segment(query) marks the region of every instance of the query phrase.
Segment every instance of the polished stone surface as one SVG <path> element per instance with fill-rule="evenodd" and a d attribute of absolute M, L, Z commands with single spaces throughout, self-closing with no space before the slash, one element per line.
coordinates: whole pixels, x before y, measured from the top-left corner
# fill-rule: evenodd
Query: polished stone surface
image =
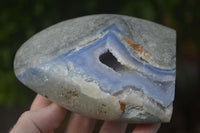
<path fill-rule="evenodd" d="M 40 32 L 24 43 L 17 53 L 15 58 L 14 65 L 16 75 L 19 80 L 31 89 L 70 110 L 81 114 L 99 119 L 116 120 L 139 123 L 152 122 L 169 122 L 172 114 L 175 86 L 176 62 L 176 32 L 169 28 L 151 22 L 136 18 L 118 15 L 93 15 L 69 20 L 59 23 Z"/>

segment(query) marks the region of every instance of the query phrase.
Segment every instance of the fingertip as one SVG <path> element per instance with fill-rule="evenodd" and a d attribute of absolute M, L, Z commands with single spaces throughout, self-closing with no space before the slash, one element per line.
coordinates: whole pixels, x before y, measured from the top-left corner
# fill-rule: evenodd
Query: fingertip
<path fill-rule="evenodd" d="M 31 111 L 37 110 L 45 107 L 52 103 L 51 101 L 39 94 L 37 94 L 30 108 Z"/>
<path fill-rule="evenodd" d="M 110 121 L 105 121 L 101 128 L 100 133 L 124 133 L 125 132 L 127 127 L 127 123 L 122 122 Z"/>
<path fill-rule="evenodd" d="M 27 111 L 23 113 L 16 124 L 12 130 L 12 133 L 15 133 L 16 130 L 20 132 L 16 132 L 16 133 L 27 132 L 31 133 L 48 132 L 54 131 L 55 129 L 59 127 L 60 124 L 63 120 L 64 119 L 67 112 L 64 108 L 54 103 L 53 103 L 48 106 L 38 110 Z"/>
<path fill-rule="evenodd" d="M 45 108 L 41 109 L 40 112 L 39 112 L 35 112 L 34 117 L 35 118 L 33 118 L 36 123 L 38 123 L 38 126 L 39 128 L 49 130 L 49 129 L 53 130 L 59 127 L 60 124 L 64 119 L 67 112 L 67 110 L 60 106 L 54 103 L 51 104 Z M 38 113 L 39 113 L 41 114 L 39 115 Z"/>
<path fill-rule="evenodd" d="M 72 113 L 68 122 L 68 123 L 65 133 L 73 133 L 71 132 L 76 133 L 92 133 L 93 130 L 95 126 L 95 119 L 94 119 L 84 116 L 81 115 L 76 113 Z"/>
<path fill-rule="evenodd" d="M 156 133 L 159 129 L 161 125 L 160 123 L 155 123 L 157 124 L 140 124 L 136 125 L 136 127 L 132 133 Z"/>

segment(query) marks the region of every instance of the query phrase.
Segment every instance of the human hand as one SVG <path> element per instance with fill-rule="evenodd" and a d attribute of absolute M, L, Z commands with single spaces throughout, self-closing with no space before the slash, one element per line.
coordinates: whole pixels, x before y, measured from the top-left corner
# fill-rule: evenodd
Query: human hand
<path fill-rule="evenodd" d="M 18 120 L 16 124 L 12 130 L 11 129 L 10 133 L 50 133 L 54 132 L 55 129 L 59 127 L 61 123 L 64 119 L 67 112 L 67 110 L 43 97 L 41 95 L 37 95 L 31 106 L 30 111 L 24 112 Z M 90 118 L 74 113 L 72 113 L 69 120 L 65 133 L 92 133 L 95 126 L 95 119 Z M 100 130 L 100 133 L 123 133 L 126 131 L 127 123 L 117 122 L 113 122 L 105 121 L 102 126 Z M 135 129 L 134 129 L 132 133 L 156 133 L 160 126 L 160 124 L 137 124 Z"/>

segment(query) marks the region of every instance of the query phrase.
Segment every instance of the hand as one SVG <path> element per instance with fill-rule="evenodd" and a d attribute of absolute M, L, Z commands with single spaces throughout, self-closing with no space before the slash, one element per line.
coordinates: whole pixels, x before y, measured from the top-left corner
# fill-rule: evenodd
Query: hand
<path fill-rule="evenodd" d="M 18 120 L 16 124 L 12 130 L 11 129 L 10 133 L 50 133 L 54 132 L 55 129 L 58 128 L 65 117 L 67 110 L 43 97 L 41 95 L 37 95 L 31 106 L 30 111 L 24 112 Z M 74 113 L 72 113 L 69 120 L 65 133 L 92 133 L 93 130 L 95 125 L 95 119 L 90 118 Z M 127 125 L 127 123 L 117 122 L 113 122 L 105 121 L 100 130 L 100 133 L 124 133 L 126 129 Z M 138 124 L 132 133 L 156 133 L 160 126 L 160 124 Z"/>

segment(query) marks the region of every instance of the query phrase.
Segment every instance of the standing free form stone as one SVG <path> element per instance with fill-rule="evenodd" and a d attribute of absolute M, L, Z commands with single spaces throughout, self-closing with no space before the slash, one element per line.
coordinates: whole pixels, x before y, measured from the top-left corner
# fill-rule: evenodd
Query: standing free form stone
<path fill-rule="evenodd" d="M 137 123 L 165 122 L 169 122 L 172 114 L 175 86 L 176 58 L 176 32 L 169 28 L 151 22 L 136 18 L 119 15 L 93 15 L 69 20 L 57 24 L 46 29 L 35 35 L 21 46 L 15 57 L 14 66 L 15 73 L 18 79 L 29 88 L 71 111 L 75 112 L 98 119 L 123 121 Z"/>

